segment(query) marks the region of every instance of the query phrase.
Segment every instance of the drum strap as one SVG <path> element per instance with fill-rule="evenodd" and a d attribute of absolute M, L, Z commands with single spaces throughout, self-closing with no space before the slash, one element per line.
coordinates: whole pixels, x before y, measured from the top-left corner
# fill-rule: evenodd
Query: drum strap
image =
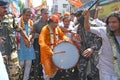
<path fill-rule="evenodd" d="M 57 39 L 58 41 L 58 31 L 56 27 L 55 30 L 55 37 L 53 31 L 50 25 L 48 25 L 48 27 L 50 31 L 50 41 L 51 47 L 53 50 L 54 44 Z M 56 39 L 56 40 L 55 40 L 55 39 Z"/>

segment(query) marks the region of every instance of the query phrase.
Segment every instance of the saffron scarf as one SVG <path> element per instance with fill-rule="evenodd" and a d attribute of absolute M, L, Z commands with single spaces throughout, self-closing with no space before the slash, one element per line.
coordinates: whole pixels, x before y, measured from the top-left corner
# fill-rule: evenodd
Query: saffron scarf
<path fill-rule="evenodd" d="M 119 65 L 117 55 L 118 52 L 120 54 L 119 44 L 118 43 L 116 39 L 114 33 L 113 35 L 113 31 L 112 33 L 108 28 L 107 33 L 108 37 L 112 48 L 112 51 L 113 55 L 112 53 L 113 57 L 114 69 L 116 73 L 117 74 L 119 79 L 120 79 L 120 69 L 118 65 Z"/>

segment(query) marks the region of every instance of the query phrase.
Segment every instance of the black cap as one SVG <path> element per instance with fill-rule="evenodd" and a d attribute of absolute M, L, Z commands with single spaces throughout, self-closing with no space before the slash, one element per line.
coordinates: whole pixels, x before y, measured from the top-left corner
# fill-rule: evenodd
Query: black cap
<path fill-rule="evenodd" d="M 0 0 L 0 6 L 4 6 L 8 4 L 8 2 L 4 1 L 2 1 Z"/>

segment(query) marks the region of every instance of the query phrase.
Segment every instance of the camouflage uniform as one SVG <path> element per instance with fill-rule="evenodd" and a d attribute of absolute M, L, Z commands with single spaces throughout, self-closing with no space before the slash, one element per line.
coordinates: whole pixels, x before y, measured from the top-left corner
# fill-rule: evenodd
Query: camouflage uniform
<path fill-rule="evenodd" d="M 17 45 L 16 41 L 15 30 L 17 31 L 21 31 L 21 28 L 18 27 L 16 21 L 15 23 L 15 19 L 13 15 L 9 13 L 5 15 L 4 16 L 1 22 L 0 23 L 0 37 L 4 37 L 3 38 L 5 42 L 5 43 L 0 46 L 1 51 L 3 56 L 6 56 L 6 58 L 4 62 L 5 62 L 7 70 L 8 70 L 8 72 L 10 80 L 18 80 L 19 76 L 20 69 L 19 64 L 18 56 L 17 51 Z"/>
<path fill-rule="evenodd" d="M 95 34 L 85 31 L 84 27 L 83 27 L 80 25 L 79 24 L 77 31 L 77 32 L 79 35 L 80 36 L 81 36 L 82 41 L 80 43 L 81 49 L 80 47 L 81 51 L 80 49 L 80 55 L 79 61 L 77 66 L 78 68 L 79 74 L 79 78 L 80 76 L 79 80 L 99 80 L 99 74 L 98 70 L 96 66 L 98 62 L 98 52 L 102 44 L 102 38 L 99 37 Z M 88 48 L 92 48 L 94 51 L 94 53 L 92 54 L 87 58 L 82 55 L 81 54 L 82 53 L 84 53 L 82 52 Z"/>

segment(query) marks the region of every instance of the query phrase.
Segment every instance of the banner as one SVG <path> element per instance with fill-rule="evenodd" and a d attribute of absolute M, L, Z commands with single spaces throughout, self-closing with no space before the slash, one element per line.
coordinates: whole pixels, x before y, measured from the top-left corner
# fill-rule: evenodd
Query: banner
<path fill-rule="evenodd" d="M 120 2 L 114 2 L 114 3 L 103 5 L 105 6 L 101 6 L 102 8 L 99 13 L 98 15 L 100 18 L 104 18 L 109 14 L 112 12 L 117 11 L 119 11 L 120 9 Z"/>
<path fill-rule="evenodd" d="M 77 12 L 82 10 L 89 9 L 95 5 L 98 0 L 92 0 L 90 1 L 85 3 L 80 7 L 78 8 L 73 12 L 77 13 Z"/>
<path fill-rule="evenodd" d="M 82 10 L 90 8 L 95 2 L 95 0 L 90 0 L 92 1 L 87 2 L 80 7 L 79 6 L 79 10 Z"/>

